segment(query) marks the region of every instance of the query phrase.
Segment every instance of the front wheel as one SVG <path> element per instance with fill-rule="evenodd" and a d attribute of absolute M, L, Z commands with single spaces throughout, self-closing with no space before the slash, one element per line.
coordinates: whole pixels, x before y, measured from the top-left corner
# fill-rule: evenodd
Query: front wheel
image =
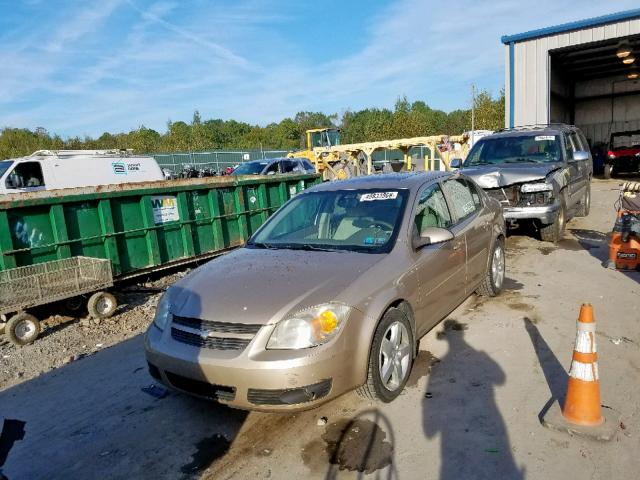
<path fill-rule="evenodd" d="M 415 342 L 409 321 L 405 313 L 396 308 L 390 308 L 385 314 L 379 323 L 374 334 L 369 360 L 367 382 L 357 390 L 361 396 L 374 400 L 379 400 L 386 403 L 393 401 L 402 391 L 408 379 L 413 363 L 413 352 L 415 348 Z"/>
<path fill-rule="evenodd" d="M 503 289 L 506 267 L 504 245 L 502 238 L 498 238 L 495 243 L 490 260 L 490 264 L 484 279 L 476 291 L 478 295 L 493 297 L 498 295 Z"/>
<path fill-rule="evenodd" d="M 540 229 L 541 240 L 549 242 L 556 243 L 563 237 L 566 224 L 566 203 L 563 196 L 560 196 L 560 207 L 556 219 L 552 224 L 544 225 Z"/>

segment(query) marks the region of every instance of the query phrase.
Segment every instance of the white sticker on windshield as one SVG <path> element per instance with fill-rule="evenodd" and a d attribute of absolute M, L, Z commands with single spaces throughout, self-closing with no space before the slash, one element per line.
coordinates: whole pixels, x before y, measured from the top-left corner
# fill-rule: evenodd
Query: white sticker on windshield
<path fill-rule="evenodd" d="M 384 200 L 392 200 L 397 198 L 398 191 L 394 191 L 390 192 L 378 192 L 362 194 L 360 197 L 361 202 L 365 201 Z"/>
<path fill-rule="evenodd" d="M 535 136 L 535 141 L 553 141 L 555 140 L 555 136 L 553 135 L 543 135 L 541 136 Z"/>

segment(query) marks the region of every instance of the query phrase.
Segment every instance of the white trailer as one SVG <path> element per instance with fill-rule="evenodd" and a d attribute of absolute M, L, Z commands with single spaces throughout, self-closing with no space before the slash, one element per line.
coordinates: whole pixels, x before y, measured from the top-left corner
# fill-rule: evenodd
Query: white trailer
<path fill-rule="evenodd" d="M 154 158 L 147 156 L 138 156 L 124 150 L 39 150 L 29 156 L 5 160 L 0 160 L 0 195 L 4 194 L 68 188 L 155 181 L 164 180 L 163 172 Z"/>

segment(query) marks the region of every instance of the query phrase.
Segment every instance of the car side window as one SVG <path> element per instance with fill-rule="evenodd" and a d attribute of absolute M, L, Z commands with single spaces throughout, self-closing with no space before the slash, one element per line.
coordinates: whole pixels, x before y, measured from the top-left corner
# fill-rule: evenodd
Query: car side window
<path fill-rule="evenodd" d="M 468 181 L 465 181 L 469 188 L 476 208 L 477 209 L 481 208 L 482 205 L 479 192 L 478 191 L 476 186 L 472 183 Z"/>
<path fill-rule="evenodd" d="M 263 174 L 269 175 L 278 173 L 278 168 L 279 162 L 272 162 L 264 172 Z"/>
<path fill-rule="evenodd" d="M 573 154 L 577 151 L 582 150 L 582 148 L 575 132 L 570 132 L 565 135 L 565 146 L 566 158 L 568 162 L 573 158 Z"/>
<path fill-rule="evenodd" d="M 415 226 L 418 233 L 422 232 L 426 227 L 435 227 L 448 228 L 452 223 L 450 213 L 442 191 L 438 183 L 428 187 L 421 193 L 417 203 L 416 213 L 414 219 Z"/>
<path fill-rule="evenodd" d="M 18 188 L 41 187 L 45 186 L 44 178 L 41 166 L 39 162 L 23 162 L 18 164 L 8 176 L 5 183 L 7 188 Z"/>
<path fill-rule="evenodd" d="M 297 162 L 294 160 L 284 160 L 281 162 L 282 168 L 282 173 L 292 173 L 296 170 Z"/>
<path fill-rule="evenodd" d="M 451 202 L 451 206 L 457 220 L 457 221 L 461 221 L 469 217 L 475 213 L 479 207 L 479 195 L 476 201 L 468 183 L 464 179 L 457 178 L 446 181 L 443 185 L 444 190 L 448 198 Z"/>

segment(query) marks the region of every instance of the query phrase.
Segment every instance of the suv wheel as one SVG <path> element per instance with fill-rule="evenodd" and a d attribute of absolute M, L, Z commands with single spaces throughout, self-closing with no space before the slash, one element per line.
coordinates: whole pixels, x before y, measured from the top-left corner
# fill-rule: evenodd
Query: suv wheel
<path fill-rule="evenodd" d="M 588 182 L 585 191 L 578 207 L 577 216 L 582 217 L 587 217 L 590 211 L 590 205 L 591 187 L 590 182 Z"/>
<path fill-rule="evenodd" d="M 415 343 L 407 316 L 400 309 L 390 308 L 385 314 L 377 326 L 373 339 L 369 360 L 367 380 L 364 385 L 358 388 L 358 392 L 361 396 L 373 400 L 378 400 L 387 403 L 395 399 L 402 391 L 408 379 L 413 363 L 413 352 L 415 348 Z"/>
<path fill-rule="evenodd" d="M 540 228 L 541 240 L 556 243 L 563 237 L 566 224 L 567 213 L 566 202 L 563 195 L 561 193 L 560 200 L 560 207 L 558 211 L 556 219 L 552 224 L 544 225 Z"/>
<path fill-rule="evenodd" d="M 605 164 L 604 167 L 604 175 L 603 175 L 605 179 L 609 179 L 612 177 L 613 173 L 613 165 L 609 164 Z"/>

